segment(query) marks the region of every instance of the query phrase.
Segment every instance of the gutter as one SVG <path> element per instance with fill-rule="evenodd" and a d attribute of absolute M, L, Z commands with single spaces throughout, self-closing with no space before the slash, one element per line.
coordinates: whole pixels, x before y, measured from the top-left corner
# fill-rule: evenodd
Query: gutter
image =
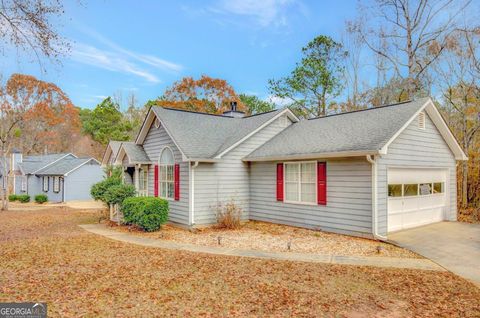
<path fill-rule="evenodd" d="M 195 182 L 194 178 L 195 174 L 195 168 L 199 165 L 199 161 L 195 161 L 193 165 L 190 165 L 191 169 L 190 182 L 191 186 L 190 193 L 191 200 L 190 205 L 191 203 L 190 211 L 191 217 L 190 226 L 193 226 L 195 223 L 195 216 L 194 211 L 195 213 L 194 203 L 194 199 L 195 197 L 194 192 Z"/>
<path fill-rule="evenodd" d="M 366 156 L 367 161 L 372 164 L 372 233 L 374 238 L 379 240 L 386 241 L 387 237 L 378 234 L 378 204 L 377 199 L 378 195 L 377 172 L 377 156 L 367 155 Z"/>

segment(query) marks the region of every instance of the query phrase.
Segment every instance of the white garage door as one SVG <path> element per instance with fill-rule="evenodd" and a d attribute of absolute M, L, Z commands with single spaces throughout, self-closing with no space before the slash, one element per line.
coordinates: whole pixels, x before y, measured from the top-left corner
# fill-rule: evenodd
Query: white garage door
<path fill-rule="evenodd" d="M 447 179 L 447 170 L 437 169 L 388 169 L 388 231 L 391 232 L 441 221 L 444 219 L 445 211 L 447 203 L 446 189 Z"/>

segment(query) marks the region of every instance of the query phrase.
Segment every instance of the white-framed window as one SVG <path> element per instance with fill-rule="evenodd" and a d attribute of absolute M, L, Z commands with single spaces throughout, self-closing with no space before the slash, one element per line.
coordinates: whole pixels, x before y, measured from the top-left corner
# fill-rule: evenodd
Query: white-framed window
<path fill-rule="evenodd" d="M 426 182 L 422 183 L 414 184 L 416 183 L 406 184 L 388 184 L 388 197 L 392 198 L 399 197 L 406 197 L 425 196 L 432 195 L 441 194 L 445 192 L 444 182 Z"/>
<path fill-rule="evenodd" d="M 317 200 L 317 175 L 316 162 L 293 162 L 289 163 L 284 163 L 285 171 L 285 202 L 315 204 Z"/>
<path fill-rule="evenodd" d="M 156 118 L 154 122 L 154 127 L 158 129 L 160 126 L 160 122 L 158 118 Z"/>
<path fill-rule="evenodd" d="M 44 192 L 48 192 L 49 190 L 49 178 L 50 177 L 46 176 L 41 177 L 43 178 L 43 190 Z"/>
<path fill-rule="evenodd" d="M 26 192 L 27 190 L 27 176 L 22 176 L 21 181 L 21 190 L 22 192 Z"/>
<path fill-rule="evenodd" d="M 147 196 L 148 194 L 148 167 L 141 167 L 139 170 L 139 196 Z"/>
<path fill-rule="evenodd" d="M 55 176 L 54 178 L 53 176 L 53 191 L 57 193 L 60 192 L 60 178 L 59 176 Z"/>
<path fill-rule="evenodd" d="M 170 199 L 174 199 L 174 158 L 173 153 L 170 148 L 166 147 L 163 150 L 160 156 L 159 165 L 159 196 L 163 198 Z"/>
<path fill-rule="evenodd" d="M 424 112 L 420 112 L 418 116 L 418 125 L 419 129 L 420 129 L 424 130 L 426 125 L 426 121 L 425 114 Z"/>

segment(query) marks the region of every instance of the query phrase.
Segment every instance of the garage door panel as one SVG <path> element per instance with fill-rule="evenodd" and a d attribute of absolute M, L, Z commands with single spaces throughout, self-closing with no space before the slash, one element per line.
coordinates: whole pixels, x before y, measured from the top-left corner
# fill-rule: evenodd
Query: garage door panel
<path fill-rule="evenodd" d="M 431 223 L 442 221 L 445 215 L 447 202 L 446 197 L 447 194 L 445 190 L 443 193 L 411 196 L 388 197 L 388 232 L 424 225 Z M 388 184 L 417 184 L 426 183 L 443 182 L 446 190 L 447 170 L 443 169 L 400 169 L 396 168 L 388 170 Z"/>

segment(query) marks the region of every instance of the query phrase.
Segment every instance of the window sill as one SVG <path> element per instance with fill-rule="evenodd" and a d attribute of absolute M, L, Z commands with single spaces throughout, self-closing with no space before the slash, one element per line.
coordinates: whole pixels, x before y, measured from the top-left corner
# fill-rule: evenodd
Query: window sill
<path fill-rule="evenodd" d="M 318 204 L 313 202 L 309 202 L 293 201 L 289 201 L 285 200 L 282 202 L 289 204 L 304 205 L 313 206 L 317 206 Z"/>

